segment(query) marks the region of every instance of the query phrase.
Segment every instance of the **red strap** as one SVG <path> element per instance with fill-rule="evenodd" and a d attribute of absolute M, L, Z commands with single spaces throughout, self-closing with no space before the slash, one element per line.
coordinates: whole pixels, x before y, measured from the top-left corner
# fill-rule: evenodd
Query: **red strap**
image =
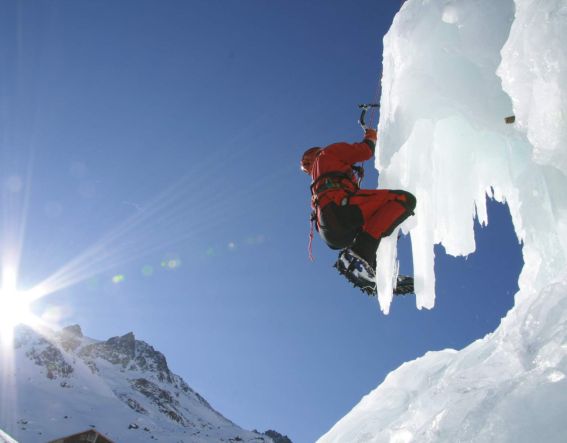
<path fill-rule="evenodd" d="M 308 248 L 308 252 L 310 261 L 312 262 L 314 261 L 314 257 L 312 254 L 312 243 L 314 235 L 314 226 L 315 220 L 312 219 L 310 223 L 310 230 Z"/>

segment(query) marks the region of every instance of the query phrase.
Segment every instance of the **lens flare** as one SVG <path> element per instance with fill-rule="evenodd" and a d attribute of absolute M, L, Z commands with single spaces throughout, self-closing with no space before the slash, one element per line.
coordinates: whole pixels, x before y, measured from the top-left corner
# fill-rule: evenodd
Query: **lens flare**
<path fill-rule="evenodd" d="M 123 282 L 125 280 L 125 276 L 122 274 L 118 274 L 112 277 L 112 281 L 114 284 L 118 284 Z"/>

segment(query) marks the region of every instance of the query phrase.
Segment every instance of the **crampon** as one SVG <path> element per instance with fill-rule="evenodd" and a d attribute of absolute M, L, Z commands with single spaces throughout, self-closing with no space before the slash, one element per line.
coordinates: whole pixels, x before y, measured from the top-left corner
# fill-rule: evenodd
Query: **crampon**
<path fill-rule="evenodd" d="M 339 254 L 338 260 L 334 265 L 338 272 L 346 278 L 352 284 L 363 292 L 370 296 L 376 296 L 375 271 L 365 260 L 355 254 L 349 249 L 344 249 Z M 394 295 L 401 295 L 412 294 L 414 291 L 414 281 L 413 277 L 398 274 L 396 287 L 394 290 Z"/>

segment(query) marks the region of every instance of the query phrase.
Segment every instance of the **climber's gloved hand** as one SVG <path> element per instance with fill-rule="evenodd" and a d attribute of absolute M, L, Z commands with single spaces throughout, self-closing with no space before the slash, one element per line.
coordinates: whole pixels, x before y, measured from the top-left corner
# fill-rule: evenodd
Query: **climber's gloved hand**
<path fill-rule="evenodd" d="M 374 142 L 378 141 L 377 140 L 377 131 L 374 129 L 370 128 L 366 128 L 365 131 L 364 139 L 366 140 L 370 140 Z"/>

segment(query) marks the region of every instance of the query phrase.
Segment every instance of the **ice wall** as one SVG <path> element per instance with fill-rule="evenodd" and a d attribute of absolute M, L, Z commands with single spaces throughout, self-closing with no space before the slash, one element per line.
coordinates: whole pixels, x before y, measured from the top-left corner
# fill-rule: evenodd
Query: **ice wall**
<path fill-rule="evenodd" d="M 567 159 L 565 155 L 567 144 L 567 118 L 565 106 L 567 102 L 567 90 L 565 86 L 567 78 L 567 7 L 564 1 L 558 0 L 539 1 L 533 0 L 516 2 L 517 12 L 510 37 L 502 51 L 503 60 L 498 72 L 502 79 L 504 89 L 511 97 L 517 119 L 517 126 L 526 135 L 533 148 L 533 159 L 537 164 L 552 165 L 567 175 Z"/>
<path fill-rule="evenodd" d="M 380 187 L 409 189 L 418 198 L 417 217 L 403 228 L 410 232 L 414 258 L 418 308 L 434 306 L 433 244 L 442 243 L 449 254 L 462 255 L 474 252 L 473 215 L 487 224 L 486 195 L 508 203 L 518 238 L 523 242 L 524 264 L 514 305 L 495 332 L 457 352 L 452 350 L 430 353 L 391 372 L 382 383 L 321 438 L 319 442 L 564 442 L 567 435 L 567 116 L 567 0 L 407 0 L 385 38 L 383 89 L 379 130 L 381 134 L 377 167 L 381 170 Z M 380 279 L 389 282 L 395 269 L 394 239 L 379 249 Z M 388 312 L 391 300 L 389 284 L 380 282 L 379 299 L 382 310 Z M 505 125 L 504 118 L 515 113 L 517 123 Z"/>
<path fill-rule="evenodd" d="M 467 255 L 475 251 L 473 218 L 476 214 L 482 224 L 487 223 L 486 195 L 508 203 L 518 238 L 526 244 L 525 257 L 536 256 L 527 265 L 540 286 L 565 266 L 565 226 L 558 226 L 565 203 L 562 194 L 565 188 L 567 129 L 565 125 L 565 48 L 567 44 L 565 2 L 561 0 L 519 1 L 516 13 L 514 1 L 410 0 L 405 3 L 384 40 L 385 44 L 377 166 L 381 173 L 380 187 L 408 189 L 418 197 L 416 213 L 403 228 L 411 233 L 418 307 L 433 308 L 435 296 L 433 244 L 442 244 L 450 255 Z M 392 274 L 395 270 L 395 235 L 382 243 L 378 255 L 378 277 L 379 299 L 382 310 L 387 313 L 390 307 Z M 517 124 L 507 125 L 504 118 L 517 113 Z M 536 262 L 546 256 L 547 267 L 539 268 Z"/>

